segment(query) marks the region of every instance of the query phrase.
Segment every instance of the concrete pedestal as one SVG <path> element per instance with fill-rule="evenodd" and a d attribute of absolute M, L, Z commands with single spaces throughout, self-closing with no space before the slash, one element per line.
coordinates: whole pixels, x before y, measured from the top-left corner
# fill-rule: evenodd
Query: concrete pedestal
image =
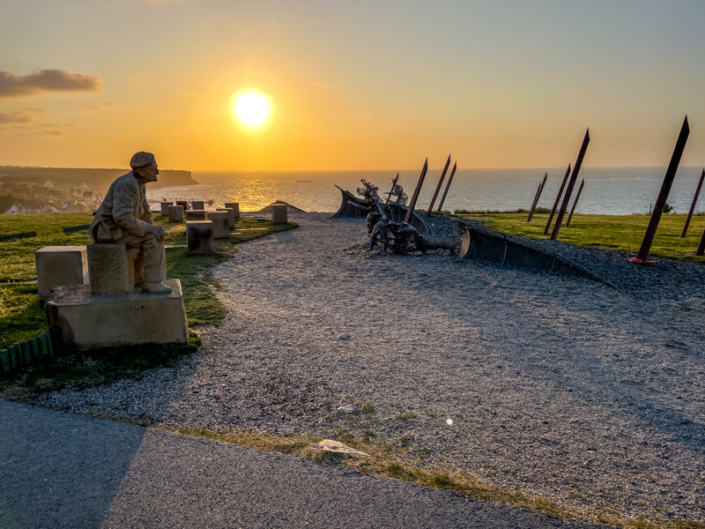
<path fill-rule="evenodd" d="M 94 348 L 127 345 L 177 343 L 186 343 L 188 339 L 188 329 L 181 285 L 178 279 L 167 280 L 163 283 L 172 288 L 171 294 L 156 294 L 138 293 L 96 296 L 91 295 L 89 286 L 75 285 L 57 287 L 46 303 L 46 307 L 50 330 L 55 342 L 72 349 L 85 350 Z"/>
<path fill-rule="evenodd" d="M 212 254 L 215 250 L 215 245 L 213 229 L 213 222 L 209 220 L 205 221 L 188 221 L 186 225 L 187 245 L 189 254 Z"/>
<path fill-rule="evenodd" d="M 231 208 L 217 208 L 216 211 L 219 212 L 224 212 L 228 213 L 229 225 L 229 229 L 234 229 L 235 223 L 235 213 L 233 209 Z"/>
<path fill-rule="evenodd" d="M 168 209 L 169 218 L 169 222 L 175 223 L 179 223 L 184 221 L 184 207 L 181 205 L 177 205 L 173 206 L 169 206 Z"/>
<path fill-rule="evenodd" d="M 169 206 L 173 205 L 173 203 L 171 202 L 161 202 L 160 205 L 160 211 L 161 215 L 166 216 L 170 215 L 169 214 Z"/>
<path fill-rule="evenodd" d="M 209 220 L 213 222 L 213 232 L 216 239 L 224 238 L 228 238 L 230 233 L 229 226 L 230 226 L 229 215 L 227 212 L 209 212 L 208 215 Z"/>
<path fill-rule="evenodd" d="M 200 201 L 192 200 L 191 205 L 193 210 L 204 210 L 205 208 L 205 203 L 204 201 Z"/>
<path fill-rule="evenodd" d="M 89 276 L 86 246 L 49 246 L 36 251 L 35 257 L 39 296 L 40 302 L 48 298 L 52 289 L 60 285 L 83 284 L 88 284 Z"/>
<path fill-rule="evenodd" d="M 288 209 L 286 205 L 272 205 L 271 210 L 272 220 L 273 224 L 284 224 L 288 222 Z"/>
<path fill-rule="evenodd" d="M 109 294 L 128 293 L 133 291 L 134 283 L 133 261 L 134 257 L 123 244 L 94 243 L 87 246 L 88 263 L 90 274 L 90 292 L 94 294 Z"/>
<path fill-rule="evenodd" d="M 194 209 L 185 212 L 186 221 L 191 221 L 206 220 L 206 211 L 203 209 L 198 210 Z"/>
<path fill-rule="evenodd" d="M 224 204 L 225 208 L 233 209 L 234 211 L 234 218 L 239 220 L 240 216 L 239 203 L 226 203 Z"/>
<path fill-rule="evenodd" d="M 188 205 L 188 201 L 176 201 L 176 205 L 179 205 L 183 207 L 184 211 L 186 211 L 189 209 Z"/>

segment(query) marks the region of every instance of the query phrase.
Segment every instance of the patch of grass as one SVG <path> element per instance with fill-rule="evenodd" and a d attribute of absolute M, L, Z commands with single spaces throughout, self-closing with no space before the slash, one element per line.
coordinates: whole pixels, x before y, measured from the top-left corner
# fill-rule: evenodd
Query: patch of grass
<path fill-rule="evenodd" d="M 616 216 L 575 214 L 570 227 L 562 227 L 559 234 L 559 240 L 577 245 L 628 252 L 635 255 L 640 248 L 649 220 L 649 215 L 630 215 Z M 682 230 L 685 223 L 686 215 L 678 214 L 663 215 L 650 252 L 651 257 L 672 258 L 687 261 L 705 263 L 705 257 L 699 257 L 695 255 L 699 242 L 705 228 L 705 216 L 693 216 L 687 236 L 681 239 Z M 537 238 L 548 238 L 543 233 L 549 215 L 544 213 L 535 214 L 530 224 L 526 222 L 527 215 L 523 213 L 473 213 L 460 215 L 473 220 L 483 221 L 488 228 L 509 234 Z"/>
<path fill-rule="evenodd" d="M 395 414 L 394 418 L 405 422 L 410 422 L 416 419 L 418 417 L 417 416 L 414 412 L 402 410 L 400 410 Z"/>
<path fill-rule="evenodd" d="M 108 383 L 125 377 L 140 379 L 148 369 L 176 366 L 182 357 L 195 352 L 200 344 L 200 339 L 195 333 L 190 332 L 189 342 L 185 345 L 176 344 L 103 348 L 50 357 L 41 357 L 23 372 L 0 376 L 0 396 L 13 400 L 26 400 L 44 392 L 58 390 L 70 385 L 81 388 Z"/>
<path fill-rule="evenodd" d="M 374 413 L 375 409 L 374 405 L 370 403 L 366 402 L 362 404 L 362 413 L 368 415 Z"/>
<path fill-rule="evenodd" d="M 7 284 L 0 284 L 0 350 L 12 344 L 34 338 L 46 328 L 46 317 L 39 304 L 37 286 L 32 284 L 11 283 Z"/>

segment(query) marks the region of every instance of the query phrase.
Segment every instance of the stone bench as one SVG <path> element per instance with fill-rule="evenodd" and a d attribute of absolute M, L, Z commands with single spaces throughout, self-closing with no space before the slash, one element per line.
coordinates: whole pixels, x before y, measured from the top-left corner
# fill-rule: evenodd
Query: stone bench
<path fill-rule="evenodd" d="M 209 220 L 203 220 L 201 221 L 187 221 L 186 226 L 187 246 L 189 254 L 211 254 L 215 252 L 215 243 L 213 231 L 213 222 Z"/>
<path fill-rule="evenodd" d="M 216 212 L 224 212 L 228 213 L 229 223 L 229 229 L 234 229 L 235 225 L 235 210 L 231 208 L 216 208 Z"/>
<path fill-rule="evenodd" d="M 173 205 L 173 203 L 172 202 L 162 201 L 160 204 L 160 211 L 161 215 L 166 216 L 170 215 L 169 214 L 169 206 Z"/>
<path fill-rule="evenodd" d="M 239 203 L 226 203 L 224 204 L 225 208 L 232 209 L 234 210 L 234 217 L 236 220 L 240 218 L 240 214 Z"/>
<path fill-rule="evenodd" d="M 138 249 L 129 249 L 123 244 L 94 243 L 87 246 L 87 253 L 90 278 L 90 293 L 95 294 L 123 294 L 133 292 L 136 285 L 142 287 L 143 273 L 142 251 Z"/>
<path fill-rule="evenodd" d="M 192 209 L 194 210 L 189 210 L 185 212 L 186 221 L 191 221 L 206 220 L 206 211 L 203 209 Z"/>
<path fill-rule="evenodd" d="M 204 210 L 205 208 L 205 203 L 204 201 L 200 201 L 192 200 L 191 205 L 192 209 L 195 210 Z"/>
<path fill-rule="evenodd" d="M 86 246 L 48 246 L 38 250 L 35 255 L 39 298 L 41 302 L 48 298 L 53 288 L 63 285 L 84 284 L 89 284 L 89 276 Z"/>
<path fill-rule="evenodd" d="M 288 221 L 288 207 L 285 205 L 271 205 L 271 215 L 273 224 L 286 224 Z"/>
<path fill-rule="evenodd" d="M 169 206 L 168 208 L 169 222 L 174 223 L 179 223 L 184 221 L 184 207 L 181 205 L 175 205 L 173 206 Z"/>
<path fill-rule="evenodd" d="M 219 212 L 208 212 L 208 218 L 213 224 L 213 228 L 214 238 L 219 239 L 224 238 L 228 238 L 230 234 L 230 227 L 229 214 L 226 212 Z"/>

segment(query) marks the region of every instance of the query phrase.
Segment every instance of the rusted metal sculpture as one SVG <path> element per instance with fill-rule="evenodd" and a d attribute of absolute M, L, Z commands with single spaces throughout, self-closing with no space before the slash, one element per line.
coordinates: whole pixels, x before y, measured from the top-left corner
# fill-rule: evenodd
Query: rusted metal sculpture
<path fill-rule="evenodd" d="M 445 190 L 441 200 L 438 207 L 437 212 L 439 214 L 441 213 L 444 202 L 449 189 L 455 174 L 457 167 L 457 161 L 456 161 L 452 170 Z"/>
<path fill-rule="evenodd" d="M 571 165 L 569 164 L 558 192 L 557 196 L 555 200 L 544 231 L 544 235 L 547 235 L 551 225 L 554 216 L 559 202 L 571 171 Z"/>
<path fill-rule="evenodd" d="M 589 129 L 587 129 L 570 179 L 563 200 L 560 211 L 559 211 L 550 239 L 552 240 L 556 240 L 565 214 L 580 170 L 582 165 L 587 148 L 590 141 Z"/>
<path fill-rule="evenodd" d="M 703 168 L 699 182 L 691 205 L 681 237 L 685 238 L 688 230 L 691 219 L 695 209 L 696 205 L 705 177 L 705 168 Z"/>
<path fill-rule="evenodd" d="M 449 154 L 447 161 L 444 168 L 440 179 L 431 201 L 431 202 L 427 211 L 427 215 L 430 216 L 432 213 L 433 207 L 443 182 L 451 160 L 451 155 Z"/>
<path fill-rule="evenodd" d="M 388 204 L 393 194 L 394 195 L 395 194 L 395 190 L 397 186 L 397 182 L 399 178 L 399 174 L 398 172 L 395 178 L 394 178 L 392 183 L 392 187 L 390 191 L 386 193 L 387 197 L 386 202 L 384 203 Z"/>
<path fill-rule="evenodd" d="M 569 227 L 578 202 L 580 198 L 584 185 L 584 178 L 581 182 L 581 184 L 575 199 L 573 203 L 569 217 L 567 222 L 566 223 L 566 227 Z"/>
<path fill-rule="evenodd" d="M 425 162 L 410 203 L 408 209 L 404 222 L 408 224 L 410 220 L 415 208 L 421 188 L 423 184 L 428 168 L 428 159 L 426 158 Z"/>
<path fill-rule="evenodd" d="M 704 229 L 700 244 L 696 253 L 696 255 L 701 256 L 705 255 L 705 231 Z"/>
<path fill-rule="evenodd" d="M 671 188 L 676 175 L 679 164 L 687 142 L 690 131 L 687 116 L 686 116 L 683 123 L 658 197 L 655 205 L 640 249 L 636 257 L 629 260 L 632 262 L 638 264 L 656 265 L 653 261 L 648 261 L 647 258 L 656 232 Z"/>
<path fill-rule="evenodd" d="M 531 220 L 536 208 L 544 187 L 547 180 L 547 172 L 542 181 L 539 185 L 536 192 L 535 197 L 529 212 L 527 222 L 528 224 Z"/>

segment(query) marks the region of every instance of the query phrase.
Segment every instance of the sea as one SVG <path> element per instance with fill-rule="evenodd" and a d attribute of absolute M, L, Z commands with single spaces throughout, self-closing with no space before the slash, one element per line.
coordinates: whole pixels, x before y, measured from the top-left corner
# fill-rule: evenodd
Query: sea
<path fill-rule="evenodd" d="M 174 200 L 213 200 L 217 206 L 227 202 L 239 202 L 241 211 L 257 211 L 277 200 L 283 201 L 309 212 L 336 212 L 341 202 L 341 194 L 337 186 L 355 193 L 363 178 L 377 186 L 381 194 L 390 190 L 396 171 L 373 171 L 267 172 L 193 172 L 192 176 L 199 185 L 166 187 L 148 190 L 149 201 Z M 443 206 L 445 210 L 500 211 L 530 208 L 538 186 L 547 171 L 548 179 L 539 201 L 539 207 L 552 207 L 566 168 L 531 169 L 458 169 L 455 175 Z M 666 171 L 666 167 L 620 167 L 616 168 L 582 168 L 573 193 L 574 198 L 583 177 L 585 185 L 576 209 L 578 213 L 616 215 L 648 213 L 656 200 Z M 667 202 L 677 213 L 688 213 L 702 169 L 698 167 L 681 167 L 678 172 Z M 417 209 L 427 210 L 442 173 L 438 170 L 428 170 L 417 204 Z M 401 170 L 398 183 L 411 198 L 419 177 L 420 170 Z M 696 208 L 700 212 L 705 211 L 705 197 L 701 197 Z M 447 175 L 436 204 L 443 193 L 448 179 Z"/>

